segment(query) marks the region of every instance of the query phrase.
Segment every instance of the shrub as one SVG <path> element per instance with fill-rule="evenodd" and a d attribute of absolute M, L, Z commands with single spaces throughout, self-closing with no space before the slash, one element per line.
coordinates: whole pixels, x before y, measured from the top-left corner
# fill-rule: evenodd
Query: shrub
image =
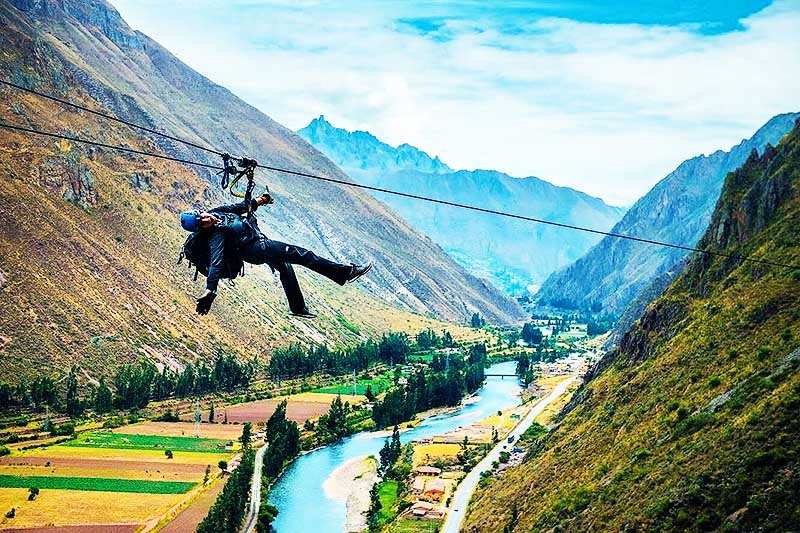
<path fill-rule="evenodd" d="M 9 448 L 5 446 L 1 445 L 0 446 L 0 457 L 7 455 L 8 455 L 11 453 Z"/>
<path fill-rule="evenodd" d="M 35 498 L 39 495 L 40 489 L 37 487 L 30 487 L 29 489 L 29 493 L 28 500 L 31 501 L 35 500 Z"/>
<path fill-rule="evenodd" d="M 505 451 L 501 451 L 499 455 L 499 461 L 502 463 L 508 463 L 508 462 L 510 458 L 510 453 Z"/>
<path fill-rule="evenodd" d="M 759 361 L 763 361 L 765 359 L 770 355 L 771 351 L 772 350 L 768 347 L 764 346 L 760 346 L 756 352 L 756 356 Z"/>
<path fill-rule="evenodd" d="M 692 434 L 711 422 L 713 419 L 713 415 L 709 413 L 701 413 L 694 415 L 692 415 L 678 422 L 673 433 L 673 438 L 677 438 L 681 436 Z"/>
<path fill-rule="evenodd" d="M 166 450 L 165 449 L 164 454 L 167 458 L 167 459 L 171 459 L 173 458 L 173 454 L 172 450 Z"/>
<path fill-rule="evenodd" d="M 713 376 L 708 379 L 707 384 L 708 388 L 714 388 L 718 387 L 721 383 L 721 379 L 717 376 Z"/>
<path fill-rule="evenodd" d="M 5 515 L 6 518 L 13 518 L 16 516 L 16 512 L 15 508 L 12 507 Z"/>

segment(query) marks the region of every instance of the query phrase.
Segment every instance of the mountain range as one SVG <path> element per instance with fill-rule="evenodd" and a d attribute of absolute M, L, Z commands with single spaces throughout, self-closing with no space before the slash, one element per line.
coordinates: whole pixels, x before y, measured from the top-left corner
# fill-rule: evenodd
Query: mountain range
<path fill-rule="evenodd" d="M 228 351 L 249 358 L 293 341 L 344 344 L 390 329 L 442 328 L 441 320 L 463 324 L 475 311 L 495 323 L 513 322 L 524 315 L 516 302 L 467 272 L 427 238 L 370 195 L 355 188 L 272 172 L 258 175 L 259 187 L 268 182 L 277 202 L 259 213 L 261 228 L 272 238 L 293 242 L 340 261 L 374 262 L 375 269 L 359 285 L 340 288 L 302 271 L 301 279 L 311 306 L 321 317 L 311 323 L 289 318 L 282 293 L 266 267 L 250 269 L 235 289 L 223 289 L 209 318 L 194 316 L 192 297 L 203 290 L 187 270 L 174 265 L 184 234 L 176 222 L 179 211 L 235 201 L 220 189 L 213 171 L 77 143 L 1 130 L 0 137 L 0 213 L 0 300 L 0 369 L 4 376 L 28 377 L 37 371 L 80 365 L 89 380 L 121 363 L 147 358 L 159 365 L 178 367 L 184 362 Z M 6 79 L 193 142 L 255 158 L 268 165 L 349 180 L 337 166 L 297 135 L 185 65 L 155 41 L 129 27 L 105 0 L 12 0 L 0 9 L 0 75 Z M 0 117 L 6 122 L 220 166 L 217 156 L 4 87 Z"/>
<path fill-rule="evenodd" d="M 363 184 L 465 204 L 607 231 L 624 213 L 623 209 L 607 205 L 601 200 L 570 188 L 557 186 L 536 177 L 516 178 L 494 170 L 454 171 L 440 160 L 408 144 L 393 148 L 368 132 L 347 130 L 335 127 L 321 116 L 297 132 L 344 169 L 352 177 Z M 540 284 L 552 271 L 577 259 L 600 239 L 597 235 L 530 223 L 381 193 L 374 193 L 407 221 L 431 238 L 472 273 L 489 280 L 509 294 L 523 296 Z"/>
<path fill-rule="evenodd" d="M 754 150 L 761 154 L 768 144 L 775 145 L 792 128 L 800 113 L 787 113 L 773 117 L 750 138 L 743 141 L 728 151 L 719 150 L 709 155 L 701 155 L 685 161 L 659 182 L 644 196 L 635 203 L 611 231 L 618 234 L 634 236 L 690 247 L 694 247 L 707 228 L 726 175 L 744 163 Z M 537 304 L 567 309 L 593 310 L 619 317 L 631 302 L 658 277 L 669 272 L 677 273 L 676 264 L 688 254 L 685 250 L 660 247 L 633 241 L 609 237 L 605 237 L 576 262 L 552 274 L 545 282 L 535 297 Z"/>
<path fill-rule="evenodd" d="M 591 371 L 549 431 L 528 441 L 525 461 L 487 479 L 471 501 L 463 531 L 798 531 L 800 524 L 797 496 L 800 489 L 800 342 L 800 270 L 693 253 L 684 269 L 624 335 L 619 347 L 606 354 Z M 776 147 L 766 147 L 761 155 L 752 149 L 740 168 L 728 174 L 698 246 L 736 256 L 749 256 L 789 265 L 800 265 L 800 125 Z"/>

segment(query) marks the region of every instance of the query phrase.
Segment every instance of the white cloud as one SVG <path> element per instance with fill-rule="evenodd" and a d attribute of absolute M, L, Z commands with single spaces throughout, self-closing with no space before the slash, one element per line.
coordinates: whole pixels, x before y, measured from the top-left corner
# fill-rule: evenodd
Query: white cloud
<path fill-rule="evenodd" d="M 692 28 L 588 23 L 552 17 L 517 24 L 518 32 L 506 33 L 490 13 L 455 19 L 452 3 L 436 7 L 444 22 L 433 39 L 396 23 L 427 9 L 408 3 L 370 3 L 355 8 L 346 4 L 238 2 L 234 5 L 184 1 L 154 10 L 154 0 L 122 0 L 115 2 L 131 25 L 154 37 L 192 67 L 230 89 L 288 127 L 298 129 L 320 113 L 340 127 L 366 129 L 391 144 L 412 143 L 457 168 L 494 168 L 519 176 L 532 175 L 589 192 L 614 203 L 631 203 L 685 158 L 734 145 L 777 113 L 800 110 L 800 9 L 790 1 L 774 5 L 741 21 L 745 30 L 704 36 Z"/>

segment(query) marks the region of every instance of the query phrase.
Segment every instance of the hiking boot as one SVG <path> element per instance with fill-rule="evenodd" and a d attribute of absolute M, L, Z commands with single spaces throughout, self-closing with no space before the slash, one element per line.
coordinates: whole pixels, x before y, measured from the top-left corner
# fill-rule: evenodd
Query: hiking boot
<path fill-rule="evenodd" d="M 347 280 L 347 283 L 351 283 L 355 281 L 370 271 L 372 267 L 372 263 L 369 263 L 365 265 L 360 265 L 352 264 L 351 272 Z"/>
<path fill-rule="evenodd" d="M 317 317 L 317 315 L 313 313 L 311 313 L 308 309 L 304 309 L 304 310 L 297 312 L 290 312 L 290 315 L 293 316 L 306 319 L 313 319 Z"/>

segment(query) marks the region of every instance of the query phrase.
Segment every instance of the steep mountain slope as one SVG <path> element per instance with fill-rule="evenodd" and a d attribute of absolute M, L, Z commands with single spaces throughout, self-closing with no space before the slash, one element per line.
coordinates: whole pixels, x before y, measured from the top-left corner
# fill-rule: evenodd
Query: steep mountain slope
<path fill-rule="evenodd" d="M 792 127 L 800 113 L 789 113 L 773 117 L 749 139 L 743 141 L 728 152 L 719 151 L 707 156 L 699 156 L 685 161 L 655 186 L 630 209 L 611 232 L 643 237 L 686 246 L 694 246 L 707 227 L 726 174 L 739 167 L 754 149 L 761 152 L 767 144 L 776 144 Z M 575 263 L 550 276 L 536 295 L 536 301 L 541 304 L 574 309 L 600 309 L 617 317 L 653 279 L 673 268 L 676 263 L 687 254 L 682 250 L 656 247 L 646 244 L 606 237 Z"/>
<path fill-rule="evenodd" d="M 421 327 L 433 317 L 462 322 L 475 310 L 497 322 L 511 321 L 522 312 L 515 303 L 464 271 L 431 242 L 374 199 L 351 188 L 272 174 L 265 176 L 278 200 L 260 216 L 262 229 L 275 238 L 289 240 L 342 260 L 375 261 L 376 269 L 359 287 L 340 288 L 303 273 L 301 279 L 312 307 L 323 314 L 318 321 L 304 322 L 288 318 L 283 296 L 266 268 L 253 268 L 234 290 L 224 289 L 210 318 L 194 316 L 190 297 L 201 289 L 191 282 L 191 272 L 173 265 L 184 235 L 175 221 L 179 210 L 234 200 L 220 192 L 212 175 L 173 163 L 1 130 L 0 134 L 1 193 L 0 216 L 0 371 L 8 378 L 78 362 L 95 375 L 142 356 L 170 366 L 227 349 L 248 357 L 293 340 L 342 342 L 391 328 Z M 0 74 L 5 79 L 53 93 L 118 116 L 206 144 L 253 156 L 265 163 L 347 179 L 338 168 L 299 137 L 187 67 L 145 35 L 131 31 L 105 1 L 3 1 L 0 11 Z M 0 120 L 208 162 L 207 154 L 80 113 L 30 95 L 3 88 Z"/>
<path fill-rule="evenodd" d="M 800 485 L 800 302 L 800 271 L 696 254 L 677 279 L 626 334 L 619 349 L 609 353 L 597 364 L 549 434 L 534 442 L 526 462 L 494 480 L 473 500 L 465 531 L 499 531 L 510 524 L 512 531 L 568 530 L 687 531 L 795 531 L 800 529 L 800 507 L 796 506 Z M 701 246 L 800 266 L 800 124 L 777 149 L 767 148 L 761 157 L 754 152 L 745 164 L 728 176 Z M 515 507 L 518 524 L 511 519 Z"/>
<path fill-rule="evenodd" d="M 351 132 L 334 127 L 320 116 L 298 132 L 358 180 L 370 185 L 532 216 L 564 223 L 587 226 L 606 231 L 621 218 L 624 210 L 607 205 L 601 200 L 566 187 L 558 187 L 536 177 L 514 178 L 500 172 L 483 170 L 453 172 L 437 158 L 431 159 L 428 155 L 409 145 L 402 145 L 395 149 L 383 143 L 367 132 Z M 510 294 L 517 296 L 526 294 L 529 286 L 539 284 L 554 270 L 575 260 L 600 240 L 597 236 L 528 223 L 377 193 L 379 197 L 413 225 L 442 246 L 450 255 L 476 275 L 487 278 Z"/>

